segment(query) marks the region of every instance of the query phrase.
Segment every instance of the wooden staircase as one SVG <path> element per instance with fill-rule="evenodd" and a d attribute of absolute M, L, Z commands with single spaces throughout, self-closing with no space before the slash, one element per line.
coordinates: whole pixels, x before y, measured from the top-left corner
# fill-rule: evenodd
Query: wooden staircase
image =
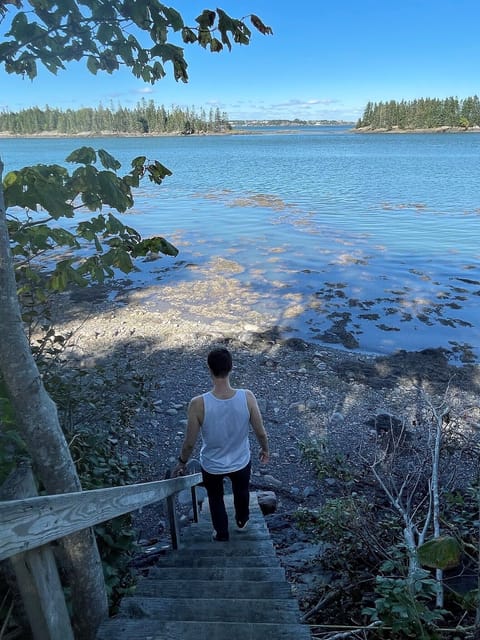
<path fill-rule="evenodd" d="M 123 600 L 119 615 L 106 621 L 99 630 L 96 640 L 311 640 L 309 628 L 301 624 L 299 610 L 278 560 L 255 494 L 251 493 L 251 516 L 246 530 L 238 530 L 234 525 L 232 495 L 225 496 L 230 525 L 230 542 L 217 542 L 212 540 L 212 528 L 206 504 L 199 523 L 193 524 L 182 532 L 180 550 L 170 552 L 151 568 L 147 577 L 140 578 L 135 595 Z"/>

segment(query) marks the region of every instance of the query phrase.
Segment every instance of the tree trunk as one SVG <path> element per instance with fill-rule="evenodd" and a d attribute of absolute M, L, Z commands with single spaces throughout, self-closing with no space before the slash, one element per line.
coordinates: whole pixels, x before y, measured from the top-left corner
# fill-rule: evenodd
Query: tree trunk
<path fill-rule="evenodd" d="M 6 385 L 15 414 L 17 428 L 27 447 L 37 476 L 49 494 L 81 491 L 81 485 L 70 452 L 60 425 L 56 406 L 46 391 L 28 343 L 21 317 L 20 305 L 18 300 L 13 261 L 10 248 L 2 183 L 3 164 L 0 158 L 0 373 Z M 94 638 L 97 626 L 107 614 L 107 600 L 101 562 L 92 530 L 86 530 L 62 539 L 65 576 L 72 593 L 76 638 L 84 640 Z"/>

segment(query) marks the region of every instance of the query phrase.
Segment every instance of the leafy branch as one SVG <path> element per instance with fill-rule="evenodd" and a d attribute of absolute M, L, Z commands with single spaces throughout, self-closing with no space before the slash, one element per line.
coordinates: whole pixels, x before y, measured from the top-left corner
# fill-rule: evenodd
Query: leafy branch
<path fill-rule="evenodd" d="M 27 222 L 22 224 L 15 218 L 10 218 L 8 223 L 12 253 L 17 259 L 16 267 L 22 271 L 21 281 L 38 280 L 38 273 L 32 267 L 32 262 L 49 252 L 58 252 L 62 246 L 78 251 L 88 242 L 95 250 L 95 254 L 86 256 L 80 254 L 76 256 L 58 260 L 52 273 L 46 279 L 47 286 L 54 290 L 64 290 L 71 282 L 84 287 L 91 280 L 103 282 L 106 277 L 113 277 L 115 267 L 127 274 L 134 269 L 133 259 L 153 253 L 175 256 L 179 251 L 163 237 L 142 238 L 136 230 L 124 224 L 110 212 L 106 214 L 101 211 L 107 206 L 124 213 L 134 204 L 132 189 L 139 186 L 141 180 L 146 178 L 158 185 L 172 172 L 158 161 L 150 161 L 143 155 L 132 160 L 130 172 L 123 176 L 116 174 L 121 165 L 117 160 L 103 149 L 96 151 L 90 147 L 84 146 L 71 153 L 66 160 L 79 166 L 70 174 L 67 169 L 58 165 L 37 165 L 8 173 L 4 180 L 4 194 L 7 207 L 21 207 L 28 212 Z M 100 211 L 98 215 L 77 225 L 75 231 L 51 226 L 47 223 L 64 218 L 72 218 L 77 209 Z M 94 166 L 98 161 L 104 169 Z M 34 218 L 39 214 L 43 216 L 38 221 Z"/>
<path fill-rule="evenodd" d="M 52 74 L 65 67 L 65 63 L 87 57 L 87 68 L 95 75 L 98 71 L 114 72 L 122 65 L 127 66 L 135 76 L 153 84 L 166 75 L 164 64 L 172 63 L 175 80 L 188 81 L 187 65 L 182 47 L 168 42 L 170 32 L 179 32 L 184 44 L 197 44 L 214 52 L 220 52 L 225 45 L 230 51 L 232 43 L 248 45 L 251 38 L 251 32 L 244 19 L 233 19 L 222 10 L 204 10 L 196 19 L 198 26 L 192 27 L 186 26 L 181 15 L 174 9 L 154 0 L 139 3 L 132 0 L 84 0 L 77 2 L 63 2 L 59 4 L 54 0 L 29 0 L 37 20 L 29 21 L 28 11 L 19 11 L 13 18 L 7 35 L 10 39 L 0 43 L 0 62 L 4 63 L 7 73 L 21 74 L 33 80 L 37 74 L 37 62 L 41 62 Z M 265 25 L 259 17 L 253 14 L 248 16 L 253 27 L 264 35 L 273 34 L 271 27 Z M 152 43 L 151 48 L 145 48 L 139 41 L 143 33 L 147 33 Z M 7 13 L 6 2 L 0 2 L 0 13 Z M 23 8 L 24 2 L 18 0 L 15 4 L 17 9 Z"/>

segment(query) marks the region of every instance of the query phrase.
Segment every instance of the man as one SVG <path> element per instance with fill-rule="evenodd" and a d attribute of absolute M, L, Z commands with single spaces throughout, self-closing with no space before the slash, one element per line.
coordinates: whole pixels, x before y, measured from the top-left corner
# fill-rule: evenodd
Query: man
<path fill-rule="evenodd" d="M 201 433 L 202 441 L 200 460 L 204 485 L 208 494 L 212 523 L 215 530 L 213 539 L 217 541 L 229 541 L 228 519 L 224 502 L 223 479 L 228 476 L 231 480 L 234 503 L 236 524 L 239 529 L 245 529 L 249 518 L 249 486 L 251 471 L 251 459 L 249 439 L 249 427 L 251 426 L 260 446 L 260 463 L 267 463 L 269 459 L 268 437 L 264 427 L 262 417 L 254 394 L 249 390 L 231 388 L 230 375 L 233 366 L 231 353 L 225 348 L 221 347 L 212 350 L 208 355 L 207 361 L 213 384 L 212 390 L 199 396 L 194 397 L 189 404 L 186 434 L 179 457 L 179 463 L 173 472 L 173 477 L 185 474 L 185 466 L 195 446 L 199 433 Z"/>

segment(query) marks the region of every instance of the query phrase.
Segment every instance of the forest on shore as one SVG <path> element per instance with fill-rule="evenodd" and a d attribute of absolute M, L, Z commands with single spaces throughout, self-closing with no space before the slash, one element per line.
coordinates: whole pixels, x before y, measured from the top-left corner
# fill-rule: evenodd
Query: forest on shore
<path fill-rule="evenodd" d="M 367 102 L 363 115 L 356 124 L 356 129 L 384 129 L 388 130 L 397 129 L 435 129 L 443 127 L 461 128 L 466 130 L 475 127 L 480 127 L 480 98 L 476 95 L 460 100 L 456 97 L 449 97 L 444 99 L 432 98 L 422 98 L 409 101 L 403 100 L 399 102 L 392 100 L 388 102 Z"/>
<path fill-rule="evenodd" d="M 125 134 L 173 134 L 216 133 L 228 131 L 231 127 L 227 114 L 218 108 L 209 110 L 174 106 L 168 109 L 162 105 L 156 105 L 153 100 L 147 101 L 143 99 L 132 108 L 99 105 L 95 108 L 85 107 L 64 110 L 47 106 L 43 110 L 36 106 L 15 112 L 6 110 L 0 111 L 0 131 L 15 135 L 32 135 L 44 133 L 55 133 L 69 135 L 84 133 L 100 134 L 104 133 Z"/>
<path fill-rule="evenodd" d="M 95 134 L 139 135 L 144 134 L 182 134 L 223 133 L 231 131 L 233 126 L 265 126 L 346 125 L 351 123 L 344 121 L 320 120 L 230 120 L 228 114 L 218 108 L 204 108 L 156 105 L 154 101 L 143 99 L 133 107 L 113 106 L 83 107 L 65 110 L 46 105 L 43 109 L 37 106 L 15 112 L 7 109 L 0 111 L 0 133 L 23 136 L 51 133 L 64 135 Z M 355 130 L 434 130 L 444 128 L 468 129 L 480 128 L 480 98 L 475 95 L 462 100 L 452 96 L 444 99 L 432 98 L 421 98 L 409 101 L 368 102 L 362 116 L 355 125 Z"/>

